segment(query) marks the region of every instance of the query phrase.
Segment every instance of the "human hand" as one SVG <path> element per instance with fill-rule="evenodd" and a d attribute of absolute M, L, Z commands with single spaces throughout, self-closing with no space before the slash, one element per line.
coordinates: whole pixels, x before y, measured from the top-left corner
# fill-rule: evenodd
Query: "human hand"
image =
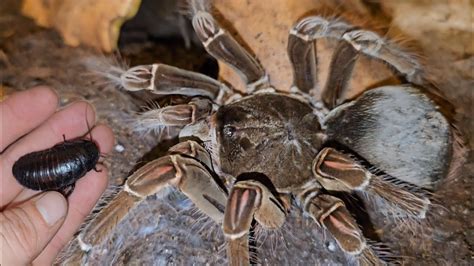
<path fill-rule="evenodd" d="M 0 243 L 1 250 L 0 265 L 23 265 L 32 263 L 39 265 L 51 265 L 57 255 L 73 236 L 85 218 L 90 212 L 107 186 L 107 169 L 102 165 L 96 165 L 100 172 L 91 171 L 77 182 L 74 192 L 66 200 L 59 192 L 46 192 L 34 191 L 23 187 L 17 182 L 12 173 L 12 167 L 15 161 L 24 154 L 49 148 L 63 140 L 63 134 L 69 139 L 82 136 L 88 131 L 85 117 L 92 127 L 95 123 L 95 113 L 93 108 L 85 102 L 75 102 L 57 111 L 58 97 L 54 91 L 45 87 L 37 87 L 32 89 L 13 94 L 0 103 L 0 124 L 1 128 L 0 139 Z M 104 125 L 96 125 L 91 132 L 93 139 L 98 145 L 102 154 L 109 152 L 112 148 L 114 143 L 114 137 L 111 129 Z"/>

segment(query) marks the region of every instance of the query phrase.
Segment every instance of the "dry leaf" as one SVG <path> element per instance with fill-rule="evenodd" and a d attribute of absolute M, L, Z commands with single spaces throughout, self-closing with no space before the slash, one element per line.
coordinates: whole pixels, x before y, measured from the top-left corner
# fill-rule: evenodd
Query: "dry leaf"
<path fill-rule="evenodd" d="M 363 18 L 368 11 L 363 9 L 364 5 L 359 0 L 343 1 L 326 1 L 304 0 L 295 1 L 283 0 L 262 0 L 258 1 L 236 0 L 214 0 L 215 6 L 219 13 L 224 17 L 226 21 L 219 21 L 223 24 L 227 21 L 236 31 L 231 33 L 238 35 L 252 51 L 263 65 L 269 75 L 272 85 L 281 90 L 287 90 L 291 87 L 293 74 L 287 53 L 287 42 L 289 31 L 298 20 L 307 15 L 333 15 L 332 10 L 337 9 L 342 16 L 344 10 L 350 10 L 353 14 L 356 10 Z M 345 96 L 350 97 L 379 82 L 388 79 L 391 75 L 387 68 L 381 63 L 361 57 L 357 62 L 350 85 L 354 89 Z M 318 77 L 320 84 L 324 84 L 327 75 L 327 71 L 335 42 L 318 41 L 317 47 L 318 55 Z M 220 77 L 234 85 L 238 89 L 243 90 L 244 84 L 232 69 L 220 62 Z M 367 19 L 355 19 L 355 25 L 365 25 Z"/>
<path fill-rule="evenodd" d="M 439 48 L 452 52 L 460 57 L 474 54 L 474 43 L 473 39 L 474 29 L 474 1 L 470 0 L 455 0 L 441 1 L 419 0 L 406 0 L 404 1 L 385 1 L 381 2 L 382 7 L 393 16 L 393 25 L 402 29 L 404 33 L 421 42 L 424 47 L 433 48 Z"/>

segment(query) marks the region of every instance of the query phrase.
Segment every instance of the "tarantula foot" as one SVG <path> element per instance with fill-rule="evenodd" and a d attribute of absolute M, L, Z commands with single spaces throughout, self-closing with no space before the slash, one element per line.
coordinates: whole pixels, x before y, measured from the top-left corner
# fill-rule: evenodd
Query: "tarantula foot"
<path fill-rule="evenodd" d="M 266 186 L 259 182 L 254 180 L 248 180 L 244 181 L 239 181 L 233 186 L 228 199 L 224 220 L 223 227 L 224 234 L 231 239 L 239 238 L 250 229 L 251 223 L 254 218 L 261 224 L 267 228 L 271 228 L 272 229 L 281 227 L 285 220 L 286 212 L 284 207 L 269 190 Z M 257 175 L 257 173 L 246 173 L 239 176 L 248 175 Z"/>
<path fill-rule="evenodd" d="M 129 69 L 124 73 L 120 76 L 121 84 L 127 91 L 137 91 L 147 89 L 152 89 L 151 81 L 153 76 L 153 65 L 139 65 Z"/>
<path fill-rule="evenodd" d="M 307 17 L 298 22 L 290 32 L 290 34 L 295 35 L 309 40 L 310 35 L 312 40 L 318 37 L 316 36 L 324 36 L 328 29 L 329 25 L 329 21 L 321 17 L 317 16 L 310 16 L 312 17 Z M 309 36 L 307 37 L 305 38 L 305 36 Z"/>
<path fill-rule="evenodd" d="M 290 32 L 290 34 L 298 37 L 306 41 L 313 41 L 317 39 L 326 37 L 333 38 L 340 38 L 345 32 L 351 28 L 350 25 L 338 20 L 331 20 L 329 21 L 322 17 L 318 16 L 311 16 L 303 19 L 296 24 Z"/>
<path fill-rule="evenodd" d="M 377 34 L 371 31 L 361 30 L 354 30 L 343 34 L 342 38 L 348 42 L 357 50 L 369 55 L 373 56 L 377 56 L 385 41 Z"/>
<path fill-rule="evenodd" d="M 248 241 L 248 235 L 253 219 L 257 220 L 264 228 L 273 229 L 281 227 L 285 220 L 286 216 L 286 211 L 284 207 L 275 197 L 265 185 L 255 180 L 244 180 L 250 178 L 258 178 L 262 174 L 253 173 L 244 173 L 238 176 L 237 181 L 230 192 L 225 211 L 223 226 L 223 231 L 228 243 L 227 252 L 230 259 L 230 265 L 245 265 L 249 262 Z"/>
<path fill-rule="evenodd" d="M 342 201 L 329 195 L 321 195 L 312 200 L 312 205 L 313 212 L 319 224 L 327 228 L 334 236 L 343 250 L 352 255 L 360 254 L 366 245 L 365 240 L 356 223 L 345 207 Z M 318 211 L 314 211 L 316 208 L 320 210 L 318 215 Z"/>

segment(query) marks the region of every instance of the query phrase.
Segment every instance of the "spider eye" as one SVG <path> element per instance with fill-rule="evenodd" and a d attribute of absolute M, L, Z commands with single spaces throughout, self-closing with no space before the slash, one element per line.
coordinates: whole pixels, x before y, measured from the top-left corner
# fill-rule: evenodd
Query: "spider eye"
<path fill-rule="evenodd" d="M 225 126 L 223 130 L 223 134 L 227 137 L 233 137 L 236 131 L 236 128 L 233 126 Z"/>

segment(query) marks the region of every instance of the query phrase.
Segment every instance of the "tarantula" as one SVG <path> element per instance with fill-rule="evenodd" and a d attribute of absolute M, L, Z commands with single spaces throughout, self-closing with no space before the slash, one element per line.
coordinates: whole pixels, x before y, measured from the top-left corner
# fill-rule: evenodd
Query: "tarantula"
<path fill-rule="evenodd" d="M 292 65 L 294 82 L 289 92 L 276 91 L 261 64 L 228 33 L 215 20 L 206 6 L 197 4 L 193 10 L 192 24 L 199 38 L 210 55 L 234 68 L 246 84 L 246 92 L 239 92 L 221 82 L 201 74 L 162 64 L 143 65 L 132 67 L 120 76 L 120 83 L 126 91 L 147 91 L 173 99 L 177 95 L 189 97 L 189 102 L 180 102 L 147 112 L 143 115 L 164 126 L 179 128 L 180 143 L 170 148 L 168 155 L 150 162 L 131 175 L 115 197 L 84 229 L 77 238 L 82 249 L 86 251 L 101 243 L 119 221 L 135 206 L 149 196 L 160 192 L 170 186 L 175 186 L 194 202 L 196 206 L 221 226 L 227 241 L 227 253 L 231 264 L 249 264 L 248 236 L 254 220 L 268 230 L 281 227 L 291 206 L 295 205 L 333 236 L 343 251 L 360 264 L 383 264 L 382 260 L 367 241 L 342 200 L 336 196 L 342 193 L 359 193 L 390 206 L 389 211 L 381 209 L 381 214 L 423 221 L 432 205 L 429 196 L 419 189 L 432 189 L 438 181 L 449 175 L 453 165 L 458 133 L 452 125 L 449 105 L 438 94 L 429 92 L 430 84 L 424 79 L 421 65 L 393 43 L 382 38 L 373 32 L 357 28 L 342 20 L 311 16 L 300 19 L 290 31 L 288 42 L 288 55 Z M 407 84 L 377 87 L 363 93 L 351 101 L 343 102 L 340 97 L 347 89 L 356 60 L 360 56 L 366 56 L 385 62 L 404 78 Z M 317 91 L 315 45 L 318 40 L 325 38 L 337 40 L 338 44 L 332 57 L 328 77 L 319 99 L 313 96 Z"/>

